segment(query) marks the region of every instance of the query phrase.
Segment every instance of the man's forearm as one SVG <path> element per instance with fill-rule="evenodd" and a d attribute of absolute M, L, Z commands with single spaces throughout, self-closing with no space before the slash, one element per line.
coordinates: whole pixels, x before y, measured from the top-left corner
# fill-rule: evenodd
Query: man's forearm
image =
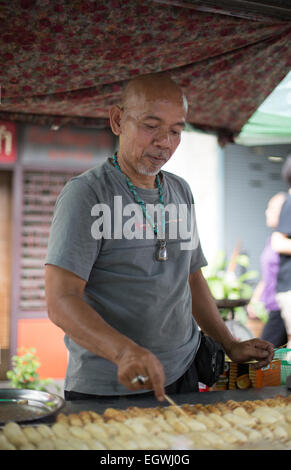
<path fill-rule="evenodd" d="M 226 326 L 220 314 L 214 301 L 206 281 L 200 270 L 195 273 L 190 275 L 189 281 L 192 297 L 192 312 L 193 316 L 204 333 L 210 336 L 214 339 L 222 344 L 226 352 L 230 351 L 231 345 L 235 340 Z"/>
<path fill-rule="evenodd" d="M 120 357 L 124 352 L 126 348 L 130 347 L 137 346 L 133 341 L 120 333 L 103 320 L 101 316 L 78 296 L 74 295 L 64 295 L 49 308 L 49 315 L 50 319 L 78 344 L 88 350 L 95 354 L 111 361 L 117 363 Z"/>
<path fill-rule="evenodd" d="M 239 341 L 234 338 L 229 331 L 221 317 L 208 287 L 208 286 L 200 270 L 191 275 L 189 280 L 192 294 L 192 312 L 194 317 L 201 328 L 204 332 L 222 344 L 226 353 L 233 362 L 244 362 L 252 360 L 257 361 L 254 367 L 258 369 L 267 365 L 272 360 L 274 353 L 274 349 L 272 344 L 266 341 L 256 338 L 244 341 Z"/>

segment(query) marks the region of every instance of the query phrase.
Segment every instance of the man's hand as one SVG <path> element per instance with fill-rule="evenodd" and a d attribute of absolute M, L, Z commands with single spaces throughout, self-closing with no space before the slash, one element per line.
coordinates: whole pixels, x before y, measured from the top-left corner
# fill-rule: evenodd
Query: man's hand
<path fill-rule="evenodd" d="M 117 360 L 115 361 L 118 368 L 118 379 L 120 383 L 130 390 L 135 391 L 146 389 L 153 389 L 157 400 L 162 401 L 164 400 L 165 390 L 164 391 L 165 377 L 164 370 L 162 365 L 155 355 L 146 349 L 136 345 L 125 349 Z M 132 385 L 132 380 L 139 375 L 149 378 L 144 384 L 137 382 Z"/>
<path fill-rule="evenodd" d="M 259 361 L 252 366 L 256 369 L 259 369 L 265 366 L 271 362 L 273 358 L 274 354 L 274 346 L 269 342 L 256 338 L 249 340 L 240 342 L 234 341 L 230 344 L 229 348 L 226 352 L 230 359 L 234 362 L 246 362 L 254 360 Z"/>

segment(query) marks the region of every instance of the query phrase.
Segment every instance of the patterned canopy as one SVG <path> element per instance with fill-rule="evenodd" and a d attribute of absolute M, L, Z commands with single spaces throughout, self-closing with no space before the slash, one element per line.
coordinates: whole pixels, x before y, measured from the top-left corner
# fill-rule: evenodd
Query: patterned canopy
<path fill-rule="evenodd" d="M 174 79 L 182 86 L 189 101 L 188 121 L 196 127 L 214 131 L 230 140 L 237 134 L 257 108 L 291 69 L 291 23 L 277 18 L 245 18 L 191 7 L 191 2 L 136 0 L 57 0 L 5 0 L 0 7 L 0 22 L 2 31 L 0 52 L 1 60 L 0 74 L 1 94 L 0 119 L 42 124 L 69 125 L 100 127 L 108 125 L 108 109 L 111 104 L 118 102 L 122 88 L 128 79 L 140 74 L 162 71 L 169 71 Z"/>

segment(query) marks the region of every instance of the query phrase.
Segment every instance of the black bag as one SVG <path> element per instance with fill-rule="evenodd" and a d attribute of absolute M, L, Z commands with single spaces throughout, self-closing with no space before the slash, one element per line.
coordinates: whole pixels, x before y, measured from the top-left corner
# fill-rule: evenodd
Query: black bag
<path fill-rule="evenodd" d="M 225 353 L 223 347 L 209 336 L 205 336 L 201 330 L 201 339 L 199 348 L 196 354 L 195 360 L 195 364 L 198 376 L 198 381 L 208 386 L 214 385 L 217 381 L 220 375 L 224 373 Z"/>

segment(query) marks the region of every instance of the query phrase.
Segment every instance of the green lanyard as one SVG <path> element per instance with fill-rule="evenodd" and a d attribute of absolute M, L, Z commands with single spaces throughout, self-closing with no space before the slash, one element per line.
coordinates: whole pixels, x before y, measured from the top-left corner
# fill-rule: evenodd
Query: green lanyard
<path fill-rule="evenodd" d="M 168 259 L 167 254 L 166 244 L 165 237 L 165 213 L 163 195 L 162 188 L 160 182 L 158 174 L 156 177 L 156 181 L 159 192 L 160 205 L 161 209 L 162 223 L 162 229 L 163 239 L 158 239 L 159 245 L 158 250 L 156 255 L 156 259 L 160 261 L 164 261 Z M 155 235 L 158 235 L 158 226 L 153 222 L 151 217 L 147 214 L 145 202 L 141 199 L 137 192 L 136 188 L 127 175 L 126 180 L 129 190 L 133 194 L 135 202 L 137 202 L 141 207 L 144 215 L 152 227 Z M 116 168 L 122 173 L 122 171 L 118 163 L 117 158 L 117 154 L 114 154 L 112 158 L 113 158 L 113 163 Z"/>

